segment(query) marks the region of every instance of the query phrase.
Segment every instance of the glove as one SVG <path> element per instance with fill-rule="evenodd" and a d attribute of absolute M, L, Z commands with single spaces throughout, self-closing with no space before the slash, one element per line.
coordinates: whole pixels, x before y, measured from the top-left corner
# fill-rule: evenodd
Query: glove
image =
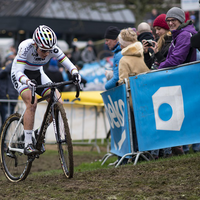
<path fill-rule="evenodd" d="M 80 83 L 81 82 L 81 78 L 80 74 L 76 73 L 75 72 L 72 76 L 72 78 L 73 82 L 77 82 Z"/>
<path fill-rule="evenodd" d="M 29 80 L 27 83 L 28 86 L 30 90 L 37 85 L 36 81 L 34 80 Z"/>

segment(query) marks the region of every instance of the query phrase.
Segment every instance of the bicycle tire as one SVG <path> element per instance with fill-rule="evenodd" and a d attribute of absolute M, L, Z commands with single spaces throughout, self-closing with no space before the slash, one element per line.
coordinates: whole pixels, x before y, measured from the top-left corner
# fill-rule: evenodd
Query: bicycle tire
<path fill-rule="evenodd" d="M 59 102 L 57 102 L 55 108 L 55 117 L 57 136 L 57 140 L 59 156 L 62 169 L 64 173 L 67 178 L 71 178 L 73 177 L 74 169 L 73 154 L 73 150 L 72 141 L 69 128 L 68 122 L 65 111 L 62 104 Z"/>
<path fill-rule="evenodd" d="M 5 122 L 2 129 L 0 140 L 0 157 L 2 169 L 7 179 L 12 182 L 18 182 L 24 180 L 28 175 L 30 171 L 33 162 L 29 162 L 28 157 L 22 153 L 15 151 L 10 151 L 8 145 L 11 137 L 20 119 L 21 115 L 17 113 L 14 114 L 10 115 Z M 19 148 L 24 149 L 24 138 L 23 131 L 24 129 L 23 122 L 21 122 L 18 127 L 15 135 L 11 143 L 11 147 L 15 147 Z"/>

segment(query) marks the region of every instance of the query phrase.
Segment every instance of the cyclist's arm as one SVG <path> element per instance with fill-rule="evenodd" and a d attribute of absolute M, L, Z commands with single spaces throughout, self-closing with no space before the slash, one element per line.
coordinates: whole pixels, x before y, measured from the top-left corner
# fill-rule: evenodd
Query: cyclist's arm
<path fill-rule="evenodd" d="M 62 51 L 60 48 L 56 47 L 55 48 L 53 51 L 53 53 L 54 55 L 62 66 L 66 68 L 64 69 L 66 69 L 73 75 L 74 73 L 78 73 L 78 71 L 74 64 L 72 63 Z"/>
<path fill-rule="evenodd" d="M 18 81 L 24 84 L 27 84 L 28 79 L 29 80 L 27 76 L 24 73 L 26 60 L 25 60 L 21 58 L 17 55 L 14 60 L 12 66 L 12 73 L 14 73 L 17 80 Z"/>

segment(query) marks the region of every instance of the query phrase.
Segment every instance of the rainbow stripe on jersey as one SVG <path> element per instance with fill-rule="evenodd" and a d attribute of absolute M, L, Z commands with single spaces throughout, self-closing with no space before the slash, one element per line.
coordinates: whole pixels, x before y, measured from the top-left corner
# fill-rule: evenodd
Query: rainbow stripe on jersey
<path fill-rule="evenodd" d="M 42 64 L 39 64 L 31 63 L 26 60 L 17 59 L 17 64 L 22 64 L 26 65 L 39 67 L 43 65 L 46 65 L 47 63 L 40 65 Z"/>
<path fill-rule="evenodd" d="M 58 60 L 61 64 L 67 57 L 65 55 L 60 59 Z"/>

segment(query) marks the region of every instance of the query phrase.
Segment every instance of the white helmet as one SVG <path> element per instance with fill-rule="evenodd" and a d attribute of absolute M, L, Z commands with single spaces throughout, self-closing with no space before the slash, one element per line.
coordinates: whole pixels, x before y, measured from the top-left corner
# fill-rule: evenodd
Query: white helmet
<path fill-rule="evenodd" d="M 37 27 L 33 34 L 33 38 L 34 42 L 38 45 L 39 48 L 45 50 L 47 49 L 52 50 L 56 44 L 57 43 L 57 39 L 56 35 L 52 29 L 45 25 L 39 25 L 41 26 Z"/>

